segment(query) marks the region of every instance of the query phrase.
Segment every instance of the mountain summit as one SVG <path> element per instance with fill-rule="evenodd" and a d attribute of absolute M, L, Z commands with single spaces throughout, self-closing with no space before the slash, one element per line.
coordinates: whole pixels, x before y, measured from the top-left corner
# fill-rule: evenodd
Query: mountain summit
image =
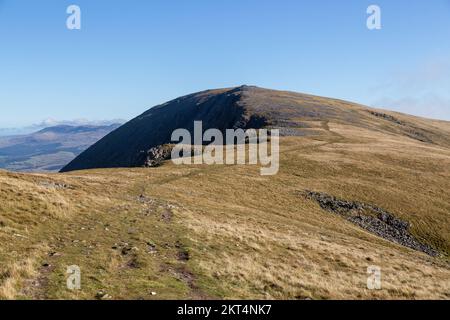
<path fill-rule="evenodd" d="M 375 133 L 381 132 L 391 135 L 402 135 L 423 143 L 450 146 L 448 135 L 441 135 L 440 121 L 429 120 L 397 113 L 377 110 L 353 103 L 340 100 L 284 91 L 278 91 L 243 85 L 233 88 L 209 90 L 181 97 L 150 109 L 106 136 L 81 154 L 61 170 L 61 172 L 94 168 L 139 167 L 144 165 L 142 154 L 155 147 L 170 143 L 172 132 L 179 128 L 188 129 L 192 134 L 195 121 L 203 121 L 203 130 L 214 128 L 221 130 L 243 128 L 279 128 L 281 136 L 306 136 L 330 134 L 328 122 L 371 130 Z"/>

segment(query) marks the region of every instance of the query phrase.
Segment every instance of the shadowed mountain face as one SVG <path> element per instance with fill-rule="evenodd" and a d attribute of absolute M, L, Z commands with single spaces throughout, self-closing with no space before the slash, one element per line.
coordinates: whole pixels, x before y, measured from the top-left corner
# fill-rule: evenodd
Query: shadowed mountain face
<path fill-rule="evenodd" d="M 32 134 L 18 136 L 0 137 L 0 168 L 15 171 L 58 171 L 66 164 L 91 145 L 113 130 L 119 127 L 121 124 L 112 124 L 114 125 L 100 126 L 87 125 L 81 126 L 75 126 L 63 125 L 46 128 Z"/>
<path fill-rule="evenodd" d="M 238 88 L 210 90 L 185 96 L 152 108 L 108 135 L 89 148 L 60 171 L 63 172 L 93 168 L 138 167 L 144 165 L 141 154 L 154 147 L 171 142 L 172 132 L 179 128 L 188 129 L 192 134 L 194 121 L 203 121 L 203 131 L 214 127 L 220 130 L 242 128 L 279 128 L 281 136 L 307 136 L 322 135 L 329 122 L 363 128 L 392 135 L 401 135 L 425 143 L 446 146 L 450 146 L 449 134 L 442 134 L 441 122 L 419 118 L 391 112 L 387 113 L 356 104 L 339 100 L 289 92 L 264 89 L 256 87 L 242 86 Z"/>

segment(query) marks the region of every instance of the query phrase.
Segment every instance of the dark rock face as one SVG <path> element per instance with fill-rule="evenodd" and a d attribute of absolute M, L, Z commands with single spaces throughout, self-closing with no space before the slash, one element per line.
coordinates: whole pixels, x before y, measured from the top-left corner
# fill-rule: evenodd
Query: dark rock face
<path fill-rule="evenodd" d="M 368 204 L 360 202 L 342 200 L 328 194 L 309 191 L 304 192 L 306 198 L 314 200 L 318 202 L 322 209 L 332 212 L 341 216 L 364 229 L 376 235 L 388 240 L 432 256 L 437 256 L 437 251 L 427 245 L 422 243 L 409 233 L 410 224 L 406 221 L 397 218 L 392 214 L 381 208 Z"/>
<path fill-rule="evenodd" d="M 160 146 L 154 147 L 147 151 L 142 151 L 141 153 L 142 159 L 139 161 L 142 162 L 144 167 L 157 167 L 161 165 L 166 160 L 170 159 L 171 157 L 172 146 L 170 145 L 162 145 L 164 146 Z"/>
<path fill-rule="evenodd" d="M 127 167 L 139 167 L 145 165 L 146 157 L 142 155 L 142 150 L 150 150 L 155 147 L 171 143 L 171 136 L 173 131 L 180 128 L 187 129 L 193 137 L 194 121 L 203 121 L 203 131 L 213 128 L 219 129 L 224 133 L 226 129 L 237 128 L 259 128 L 266 125 L 266 120 L 264 116 L 256 113 L 248 113 L 241 101 L 242 92 L 245 88 L 240 87 L 232 89 L 211 90 L 179 98 L 151 109 L 127 123 L 92 146 L 61 170 L 61 172 L 94 168 Z"/>

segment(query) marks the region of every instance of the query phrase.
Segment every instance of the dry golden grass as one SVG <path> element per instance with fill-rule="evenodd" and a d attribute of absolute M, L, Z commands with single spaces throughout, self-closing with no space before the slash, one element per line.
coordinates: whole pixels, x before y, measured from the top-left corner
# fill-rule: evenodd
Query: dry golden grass
<path fill-rule="evenodd" d="M 219 298 L 306 299 L 450 299 L 450 267 L 448 257 L 450 250 L 450 150 L 443 146 L 422 143 L 394 133 L 390 134 L 348 126 L 338 122 L 316 122 L 310 124 L 321 136 L 282 138 L 280 173 L 275 176 L 261 177 L 258 166 L 176 166 L 170 163 L 156 169 L 111 169 L 47 175 L 0 173 L 0 258 L 3 263 L 0 272 L 0 298 L 93 299 L 99 291 L 106 292 L 113 299 Z M 323 210 L 314 202 L 306 199 L 299 194 L 306 189 L 329 193 L 341 198 L 372 203 L 412 223 L 411 231 L 416 237 L 439 250 L 442 256 L 434 258 L 377 237 L 341 218 Z M 65 267 L 78 264 L 82 271 L 82 290 L 73 292 L 65 287 Z M 366 289 L 367 269 L 371 264 L 382 267 L 382 291 Z M 66 184 L 66 188 L 42 187 L 42 181 Z M 130 253 L 123 255 L 120 250 L 123 243 L 129 243 Z M 189 261 L 177 259 L 181 251 L 189 252 Z M 156 244 L 157 253 L 148 253 L 148 242 Z M 428 122 L 434 125 L 448 128 L 448 123 Z M 50 250 L 59 253 L 56 257 L 48 257 Z M 41 266 L 46 262 L 52 266 L 46 269 Z M 144 201 L 139 201 L 140 194 L 145 195 Z"/>

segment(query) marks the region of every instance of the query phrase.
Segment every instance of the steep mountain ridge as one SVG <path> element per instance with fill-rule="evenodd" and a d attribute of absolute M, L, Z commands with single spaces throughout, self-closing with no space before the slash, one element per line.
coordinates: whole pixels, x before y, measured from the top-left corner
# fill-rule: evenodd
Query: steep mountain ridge
<path fill-rule="evenodd" d="M 377 110 L 350 102 L 285 91 L 270 90 L 251 86 L 242 86 L 234 88 L 209 90 L 181 97 L 150 109 L 100 140 L 63 168 L 61 172 L 85 169 L 121 167 L 138 167 L 144 165 L 141 154 L 155 147 L 171 142 L 171 135 L 174 130 L 180 128 L 188 129 L 192 134 L 194 121 L 203 121 L 203 129 L 216 128 L 222 131 L 228 128 L 278 128 L 283 136 L 323 135 L 328 133 L 323 130 L 329 122 L 352 126 L 392 135 L 402 135 L 426 143 L 449 147 L 450 141 L 449 135 L 442 135 L 441 127 L 449 127 L 448 123 L 434 121 L 387 111 Z"/>

